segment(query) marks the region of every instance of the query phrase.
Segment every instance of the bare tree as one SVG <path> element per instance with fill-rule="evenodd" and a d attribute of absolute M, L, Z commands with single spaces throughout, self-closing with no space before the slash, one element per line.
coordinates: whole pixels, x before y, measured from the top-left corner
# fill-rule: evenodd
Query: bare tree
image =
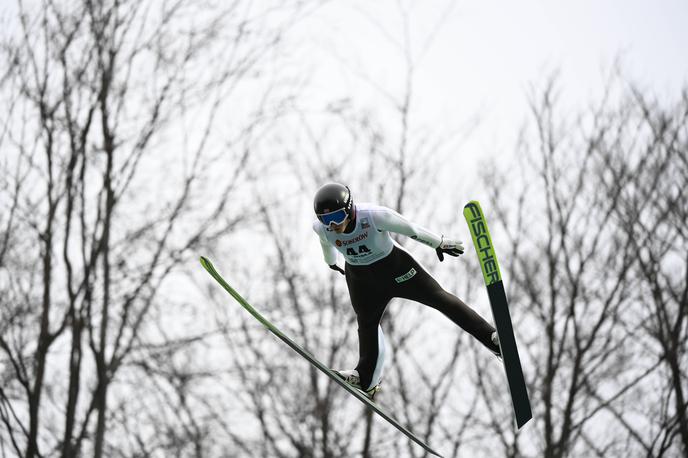
<path fill-rule="evenodd" d="M 131 420 L 133 393 L 145 393 L 145 386 L 165 374 L 164 388 L 180 394 L 190 378 L 205 376 L 196 369 L 183 373 L 168 371 L 168 362 L 207 337 L 205 330 L 179 330 L 165 320 L 162 305 L 175 297 L 165 292 L 176 272 L 198 250 L 230 231 L 251 213 L 227 204 L 244 182 L 251 150 L 246 142 L 260 121 L 260 98 L 254 112 L 236 128 L 216 130 L 242 82 L 251 79 L 267 51 L 275 47 L 286 28 L 298 18 L 303 4 L 260 9 L 244 1 L 210 9 L 192 2 L 79 2 L 66 5 L 47 0 L 33 4 L 18 2 L 18 32 L 3 37 L 3 60 L 7 65 L 0 89 L 9 109 L 2 119 L 3 170 L 0 263 L 2 269 L 1 332 L 0 451 L 28 457 L 50 454 L 103 456 L 118 453 L 148 453 L 152 450 L 185 450 L 189 445 L 179 443 L 172 424 L 191 410 L 184 396 L 170 397 L 167 411 L 180 407 L 167 424 L 170 441 L 150 442 L 159 418 L 142 419 L 143 430 Z M 199 456 L 205 446 L 203 428 L 191 414 L 181 424 Z M 151 416 L 156 404 L 152 396 L 146 410 Z M 135 436 L 127 437 L 126 430 L 138 430 Z"/>
<path fill-rule="evenodd" d="M 284 167 L 290 174 L 273 187 L 267 183 L 255 189 L 262 215 L 263 242 L 267 259 L 245 273 L 237 267 L 232 276 L 247 292 L 249 301 L 262 309 L 279 327 L 331 368 L 343 368 L 356 362 L 356 324 L 341 277 L 320 265 L 318 243 L 300 209 L 310 209 L 313 190 L 327 179 L 349 182 L 358 199 L 373 199 L 401 211 L 431 227 L 456 225 L 460 211 L 453 212 L 449 218 L 436 214 L 435 207 L 426 205 L 429 194 L 441 200 L 440 190 L 433 187 L 433 174 L 467 133 L 464 129 L 446 132 L 413 123 L 415 73 L 421 58 L 411 54 L 410 12 L 400 8 L 406 26 L 400 52 L 408 73 L 402 94 L 383 94 L 391 103 L 373 109 L 354 97 L 332 101 L 319 111 L 295 105 L 280 121 L 289 127 L 290 136 L 276 135 L 271 144 L 286 152 Z M 421 456 L 425 453 L 406 440 L 398 440 L 398 433 L 351 399 L 309 365 L 267 334 L 251 320 L 231 313 L 220 324 L 227 328 L 226 343 L 232 350 L 231 366 L 237 368 L 240 389 L 247 391 L 242 397 L 242 416 L 256 425 L 258 433 L 244 436 L 237 447 L 272 456 Z M 380 400 L 401 422 L 432 443 L 459 456 L 474 431 L 475 408 L 479 393 L 461 389 L 471 381 L 462 375 L 471 362 L 459 363 L 462 357 L 479 349 L 468 349 L 466 335 L 432 311 L 411 303 L 393 305 L 382 323 L 394 358 L 388 364 Z M 436 326 L 440 323 L 448 328 L 442 354 L 437 354 Z M 452 288 L 470 291 L 468 279 L 465 284 L 452 280 Z M 421 252 L 436 265 L 435 252 Z M 306 252 L 316 257 L 308 263 L 303 260 Z M 452 268 L 453 276 L 465 270 Z M 227 388 L 235 392 L 236 381 Z M 217 296 L 220 305 L 224 296 Z"/>
<path fill-rule="evenodd" d="M 688 385 L 686 374 L 686 343 L 688 339 L 688 257 L 687 210 L 683 193 L 688 183 L 688 93 L 685 89 L 678 100 L 662 103 L 633 85 L 628 95 L 634 131 L 627 131 L 630 148 L 610 148 L 605 151 L 603 182 L 605 189 L 620 196 L 620 202 L 614 209 L 616 230 L 628 236 L 636 256 L 634 299 L 637 311 L 636 320 L 627 323 L 637 329 L 635 336 L 643 341 L 644 353 L 659 367 L 654 375 L 658 387 L 657 394 L 644 394 L 643 412 L 653 433 L 649 435 L 636 425 L 622 409 L 610 407 L 610 411 L 627 430 L 630 438 L 648 456 L 670 456 L 682 449 L 684 454 L 688 452 L 688 421 L 686 392 Z"/>
<path fill-rule="evenodd" d="M 665 130 L 658 134 L 651 128 L 663 111 L 650 110 L 637 91 L 633 96 L 623 89 L 619 78 L 610 78 L 607 90 L 596 108 L 566 116 L 558 104 L 557 76 L 531 98 L 534 134 L 525 129 L 517 151 L 521 155 L 522 175 L 518 184 L 509 186 L 505 176 L 489 176 L 485 183 L 506 183 L 502 186 L 491 186 L 491 204 L 501 224 L 499 232 L 509 234 L 506 259 L 512 314 L 516 319 L 534 410 L 535 426 L 542 445 L 533 454 L 551 457 L 574 455 L 605 456 L 628 453 L 629 441 L 647 456 L 663 456 L 676 445 L 672 443 L 681 423 L 680 401 L 674 401 L 673 413 L 649 414 L 681 393 L 681 375 L 671 379 L 662 397 L 649 396 L 647 405 L 639 410 L 630 404 L 654 383 L 663 360 L 670 369 L 669 354 L 675 352 L 674 367 L 680 368 L 683 340 L 672 341 L 685 333 L 681 309 L 681 296 L 685 286 L 675 280 L 653 285 L 642 277 L 658 279 L 651 273 L 661 271 L 663 263 L 660 253 L 681 252 L 686 242 L 678 236 L 656 238 L 645 218 L 660 213 L 667 234 L 681 234 L 686 226 L 680 206 L 675 205 L 682 174 L 681 145 L 685 145 L 684 101 L 663 121 Z M 526 442 L 496 415 L 492 423 L 507 456 L 527 455 Z M 652 357 L 654 344 L 639 330 L 645 329 L 664 345 L 664 352 Z M 646 322 L 649 303 L 657 316 L 665 316 L 669 321 Z M 672 311 L 665 315 L 658 301 Z M 637 419 L 638 413 L 651 421 Z M 537 173 L 537 181 L 532 178 L 531 171 Z M 671 332 L 656 333 L 661 328 Z"/>

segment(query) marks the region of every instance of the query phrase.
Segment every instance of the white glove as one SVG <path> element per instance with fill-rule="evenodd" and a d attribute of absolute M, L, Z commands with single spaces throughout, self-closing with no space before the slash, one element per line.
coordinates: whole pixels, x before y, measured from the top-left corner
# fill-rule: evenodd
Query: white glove
<path fill-rule="evenodd" d="M 441 263 L 444 259 L 444 253 L 456 257 L 464 253 L 464 249 L 462 241 L 454 241 L 449 239 L 445 239 L 443 235 L 440 244 L 436 249 L 437 255 Z"/>

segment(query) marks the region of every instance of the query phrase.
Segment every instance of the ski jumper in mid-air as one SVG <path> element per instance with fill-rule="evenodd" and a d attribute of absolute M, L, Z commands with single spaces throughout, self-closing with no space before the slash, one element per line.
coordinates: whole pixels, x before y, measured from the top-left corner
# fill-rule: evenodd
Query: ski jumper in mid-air
<path fill-rule="evenodd" d="M 349 187 L 338 183 L 327 183 L 315 193 L 314 208 L 317 218 L 312 227 L 319 237 L 325 261 L 331 269 L 338 271 L 345 275 L 351 302 L 357 317 L 359 344 L 359 359 L 356 368 L 351 370 L 334 371 L 350 384 L 372 396 L 378 389 L 382 374 L 385 352 L 384 336 L 379 323 L 389 301 L 395 297 L 413 300 L 438 310 L 474 337 L 497 356 L 501 356 L 498 338 L 495 328 L 457 297 L 444 290 L 434 278 L 406 251 L 394 243 L 389 233 L 402 234 L 436 250 L 439 259 L 443 262 L 444 254 L 459 256 L 464 250 L 461 242 L 447 239 L 409 221 L 395 211 L 386 207 L 365 203 L 354 204 Z M 338 251 L 345 257 L 345 268 L 341 269 L 336 263 Z"/>

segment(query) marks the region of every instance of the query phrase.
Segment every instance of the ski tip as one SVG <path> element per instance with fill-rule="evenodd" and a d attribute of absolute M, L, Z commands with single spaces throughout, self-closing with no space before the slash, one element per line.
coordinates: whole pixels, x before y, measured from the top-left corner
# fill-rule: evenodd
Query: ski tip
<path fill-rule="evenodd" d="M 200 263 L 205 267 L 212 265 L 208 258 L 204 257 L 205 256 L 200 256 Z"/>
<path fill-rule="evenodd" d="M 480 203 L 476 200 L 472 200 L 470 201 L 464 205 L 464 213 L 468 210 L 474 209 L 475 208 L 480 209 Z"/>
<path fill-rule="evenodd" d="M 478 218 L 482 218 L 482 210 L 479 202 L 475 200 L 471 200 L 471 201 L 467 203 L 464 207 L 463 212 L 464 217 L 468 220 L 472 220 Z"/>

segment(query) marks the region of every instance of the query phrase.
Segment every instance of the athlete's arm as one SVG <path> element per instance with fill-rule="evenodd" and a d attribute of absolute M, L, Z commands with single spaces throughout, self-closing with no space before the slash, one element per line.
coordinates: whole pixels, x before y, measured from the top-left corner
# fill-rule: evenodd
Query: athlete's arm
<path fill-rule="evenodd" d="M 329 243 L 325 237 L 323 232 L 324 226 L 318 221 L 313 222 L 313 229 L 318 235 L 325 262 L 333 269 L 336 270 L 337 252 L 334 246 Z"/>
<path fill-rule="evenodd" d="M 394 210 L 387 208 L 383 208 L 373 212 L 373 216 L 376 227 L 381 230 L 397 233 L 408 237 L 433 248 L 439 247 L 442 240 L 442 236 L 436 234 L 410 221 Z"/>
<path fill-rule="evenodd" d="M 446 253 L 452 256 L 457 256 L 464 253 L 462 242 L 450 240 L 436 234 L 416 224 L 409 221 L 397 212 L 389 208 L 385 208 L 373 213 L 376 226 L 379 229 L 388 231 L 404 235 L 424 244 L 436 249 L 438 257 L 442 262 L 444 258 L 442 254 Z"/>

